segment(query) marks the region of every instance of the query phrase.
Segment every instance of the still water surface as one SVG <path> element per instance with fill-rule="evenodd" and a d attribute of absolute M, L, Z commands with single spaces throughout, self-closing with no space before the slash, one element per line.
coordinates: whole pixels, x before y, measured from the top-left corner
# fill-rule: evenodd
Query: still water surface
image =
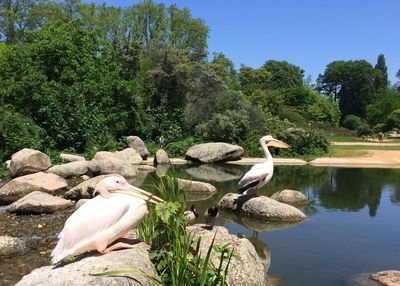
<path fill-rule="evenodd" d="M 263 190 L 263 194 L 268 195 L 283 189 L 294 189 L 303 192 L 312 202 L 309 206 L 302 208 L 308 218 L 302 223 L 293 225 L 262 222 L 228 212 L 222 212 L 218 224 L 227 227 L 232 234 L 242 233 L 250 239 L 264 260 L 268 276 L 284 280 L 279 285 L 283 286 L 296 285 L 345 285 L 350 277 L 358 273 L 394 269 L 400 269 L 400 170 L 382 169 L 367 169 L 325 168 L 289 166 L 276 166 L 273 178 Z M 13 284 L 32 269 L 49 263 L 49 253 L 55 242 L 56 235 L 70 211 L 53 215 L 16 217 L 0 211 L 0 234 L 8 234 L 25 238 L 31 251 L 23 255 L 5 259 L 0 257 L 0 285 Z M 236 184 L 241 177 L 251 166 L 211 165 L 182 165 L 169 168 L 168 173 L 179 177 L 209 182 L 217 187 L 218 193 L 210 198 L 192 197 L 201 214 L 207 208 L 218 203 L 224 194 L 236 191 Z M 145 187 L 157 181 L 157 173 L 149 173 L 136 179 L 133 183 Z M 44 224 L 44 228 L 37 228 L 37 224 Z"/>

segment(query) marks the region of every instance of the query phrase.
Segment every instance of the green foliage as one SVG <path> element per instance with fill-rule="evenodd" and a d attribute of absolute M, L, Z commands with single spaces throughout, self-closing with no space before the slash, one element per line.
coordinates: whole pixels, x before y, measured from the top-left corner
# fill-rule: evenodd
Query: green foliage
<path fill-rule="evenodd" d="M 176 179 L 167 176 L 162 178 L 159 184 L 155 188 L 156 193 L 169 203 L 149 206 L 149 213 L 141 224 L 138 229 L 140 238 L 149 243 L 152 247 L 150 254 L 150 258 L 155 264 L 162 282 L 152 280 L 153 285 L 226 285 L 226 277 L 230 261 L 233 255 L 233 251 L 228 245 L 218 248 L 214 246 L 214 240 L 212 243 L 205 258 L 201 258 L 200 247 L 200 238 L 195 240 L 190 233 L 186 232 L 187 218 L 183 213 L 186 207 L 186 197 L 183 201 L 179 201 L 180 193 Z M 212 267 L 210 260 L 210 256 L 212 249 L 219 252 L 221 262 L 218 267 Z"/>
<path fill-rule="evenodd" d="M 380 124 L 387 125 L 388 116 L 395 110 L 400 108 L 400 95 L 399 93 L 387 90 L 380 90 L 375 96 L 375 100 L 371 104 L 367 106 L 367 119 L 370 124 L 375 125 Z M 386 127 L 390 129 L 390 126 Z"/>
<path fill-rule="evenodd" d="M 45 133 L 43 129 L 39 128 L 33 121 L 12 110 L 2 106 L 0 109 L 0 162 L 2 162 L 9 159 L 12 154 L 24 148 L 42 149 L 42 141 Z"/>
<path fill-rule="evenodd" d="M 389 129 L 400 128 L 400 109 L 396 109 L 392 112 L 391 112 L 387 119 L 387 126 Z"/>
<path fill-rule="evenodd" d="M 309 155 L 317 156 L 326 154 L 329 150 L 330 146 L 330 143 L 327 138 L 322 132 L 313 129 L 309 129 L 304 132 L 302 131 L 297 131 L 291 132 L 287 131 L 282 134 L 278 137 L 290 145 L 290 149 L 286 149 L 278 152 L 282 155 L 293 156 L 302 155 L 300 156 Z"/>
<path fill-rule="evenodd" d="M 165 148 L 169 156 L 174 157 L 184 157 L 186 153 L 189 148 L 196 144 L 202 143 L 202 141 L 194 138 L 193 137 L 189 137 L 185 139 L 180 141 L 172 142 L 168 143 L 166 147 Z"/>
<path fill-rule="evenodd" d="M 374 68 L 376 70 L 375 81 L 375 87 L 377 90 L 380 89 L 385 89 L 387 88 L 389 83 L 388 78 L 387 68 L 384 55 L 382 54 L 381 54 L 378 56 L 377 63 Z"/>
<path fill-rule="evenodd" d="M 351 130 L 356 130 L 360 128 L 361 126 L 365 124 L 365 123 L 360 117 L 350 114 L 352 115 L 347 115 L 343 121 L 343 126 Z"/>
<path fill-rule="evenodd" d="M 262 68 L 269 72 L 271 76 L 268 81 L 268 89 L 277 89 L 297 87 L 303 85 L 304 70 L 297 66 L 289 63 L 286 61 L 280 61 L 270 60 L 264 63 Z"/>
<path fill-rule="evenodd" d="M 223 113 L 218 113 L 214 114 L 212 118 L 205 123 L 201 124 L 196 127 L 196 134 L 206 140 L 214 141 L 231 142 L 237 142 L 246 137 L 248 133 L 250 128 L 250 124 L 248 116 L 245 112 L 241 111 L 234 111 L 228 110 Z"/>
<path fill-rule="evenodd" d="M 327 95 L 333 95 L 333 97 L 339 101 L 342 119 L 351 114 L 362 117 L 366 116 L 366 108 L 373 100 L 375 92 L 375 85 L 374 81 L 376 73 L 371 64 L 364 60 L 359 60 L 357 61 L 335 61 L 327 65 L 324 74 L 318 78 L 317 90 L 318 90 Z"/>

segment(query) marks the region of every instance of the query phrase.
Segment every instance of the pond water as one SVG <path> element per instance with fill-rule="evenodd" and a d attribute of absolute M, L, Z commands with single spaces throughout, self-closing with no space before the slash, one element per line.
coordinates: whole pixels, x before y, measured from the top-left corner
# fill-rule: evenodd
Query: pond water
<path fill-rule="evenodd" d="M 309 206 L 301 208 L 308 218 L 299 224 L 282 224 L 263 222 L 229 212 L 222 212 L 217 223 L 226 227 L 234 234 L 240 233 L 249 238 L 263 259 L 268 276 L 280 281 L 282 286 L 297 285 L 345 285 L 351 276 L 359 273 L 393 269 L 400 269 L 400 170 L 382 169 L 320 168 L 307 166 L 276 166 L 274 177 L 262 191 L 266 196 L 283 189 L 294 189 L 303 192 L 312 202 Z M 70 215 L 71 210 L 53 215 L 33 216 L 18 216 L 6 214 L 0 206 L 0 234 L 8 234 L 26 239 L 30 252 L 23 255 L 7 258 L 0 258 L 0 285 L 11 285 L 34 268 L 48 264 L 50 260 L 49 255 L 56 241 L 56 234 L 61 229 L 65 219 Z M 200 213 L 210 206 L 217 204 L 224 194 L 236 191 L 236 185 L 239 179 L 251 166 L 222 165 L 183 165 L 170 167 L 168 173 L 179 177 L 209 182 L 217 187 L 218 193 L 210 198 L 191 197 Z M 136 179 L 132 183 L 146 188 L 157 180 L 157 173 L 149 173 Z M 167 171 L 158 169 L 158 174 Z"/>

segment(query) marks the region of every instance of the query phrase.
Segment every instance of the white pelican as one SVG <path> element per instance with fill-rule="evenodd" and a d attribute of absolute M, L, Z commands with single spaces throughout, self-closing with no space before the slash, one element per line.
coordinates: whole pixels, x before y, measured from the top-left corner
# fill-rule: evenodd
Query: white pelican
<path fill-rule="evenodd" d="M 213 207 L 207 209 L 204 214 L 206 227 L 212 229 L 214 228 L 216 218 L 219 216 L 219 212 L 218 207 Z"/>
<path fill-rule="evenodd" d="M 185 211 L 184 214 L 186 217 L 189 223 L 190 222 L 191 222 L 195 220 L 195 219 L 199 217 L 199 214 L 196 209 L 194 205 L 191 205 L 191 210 Z"/>
<path fill-rule="evenodd" d="M 124 235 L 130 230 L 138 225 L 147 212 L 146 201 L 157 203 L 161 203 L 165 201 L 141 189 L 128 184 L 125 179 L 118 177 L 106 177 L 96 185 L 96 191 L 99 191 L 100 195 L 90 200 L 74 212 L 67 220 L 62 231 L 58 236 L 59 240 L 52 253 L 52 263 L 55 264 L 67 257 L 94 250 L 104 254 L 116 249 L 129 248 L 133 248 L 134 245 L 121 242 L 108 246 L 113 242 Z"/>
<path fill-rule="evenodd" d="M 260 139 L 260 143 L 264 151 L 266 158 L 265 162 L 254 165 L 241 179 L 238 184 L 238 190 L 240 194 L 247 195 L 250 191 L 254 191 L 254 194 L 258 195 L 258 190 L 268 183 L 273 175 L 273 159 L 268 149 L 268 146 L 282 148 L 289 148 L 289 145 L 283 142 L 276 139 L 269 135 L 264 136 Z"/>

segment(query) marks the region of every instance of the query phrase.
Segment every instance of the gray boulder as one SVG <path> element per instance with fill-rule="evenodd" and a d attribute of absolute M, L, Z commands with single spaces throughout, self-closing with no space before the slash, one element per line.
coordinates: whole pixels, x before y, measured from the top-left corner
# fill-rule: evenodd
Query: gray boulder
<path fill-rule="evenodd" d="M 243 212 L 247 215 L 267 219 L 273 221 L 300 221 L 305 219 L 306 217 L 300 210 L 290 205 L 285 204 L 264 196 L 253 197 L 251 196 L 241 196 L 238 194 L 228 193 L 221 199 L 218 205 L 223 209 Z"/>
<path fill-rule="evenodd" d="M 49 157 L 45 154 L 37 150 L 29 149 L 25 148 L 13 154 L 11 158 L 10 169 L 10 173 L 11 177 L 16 177 L 28 174 L 36 173 L 37 172 L 47 170 L 51 166 L 51 162 Z"/>
<path fill-rule="evenodd" d="M 200 237 L 201 241 L 200 249 L 202 257 L 205 258 L 208 250 L 215 236 L 215 240 L 214 244 L 222 247 L 228 243 L 234 251 L 234 255 L 230 263 L 227 277 L 228 285 L 236 286 L 265 286 L 267 282 L 266 274 L 264 270 L 264 266 L 256 252 L 255 248 L 247 238 L 240 238 L 235 235 L 229 234 L 227 229 L 219 226 L 210 231 L 211 230 L 204 229 L 204 225 L 197 224 L 186 228 L 191 232 L 195 238 Z M 214 267 L 218 267 L 220 254 L 213 250 L 212 249 L 210 260 Z"/>
<path fill-rule="evenodd" d="M 39 191 L 48 193 L 53 194 L 57 191 L 66 188 L 67 184 L 65 180 L 59 176 L 54 174 L 48 174 L 40 172 L 16 178 L 10 181 L 1 188 L 0 189 L 0 204 L 8 204 L 18 200 L 28 194 L 35 191 Z"/>
<path fill-rule="evenodd" d="M 60 176 L 64 178 L 73 177 L 77 177 L 86 174 L 88 171 L 88 161 L 84 161 L 80 160 L 81 161 L 76 161 L 64 164 L 56 165 L 55 165 L 51 167 L 47 170 L 48 173 L 52 173 Z"/>
<path fill-rule="evenodd" d="M 59 157 L 63 160 L 69 162 L 81 161 L 85 161 L 85 158 L 82 156 L 75 155 L 71 154 L 61 153 Z"/>
<path fill-rule="evenodd" d="M 303 193 L 293 190 L 282 190 L 284 191 L 277 192 L 272 195 L 271 198 L 283 203 L 294 205 L 302 205 L 310 203 Z"/>
<path fill-rule="evenodd" d="M 227 167 L 224 166 L 207 164 L 208 165 L 203 164 L 195 167 L 186 168 L 186 172 L 192 176 L 198 179 L 217 182 L 223 182 L 227 181 L 236 180 L 243 176 L 243 172 L 239 169 L 233 166 Z"/>
<path fill-rule="evenodd" d="M 27 248 L 25 244 L 21 239 L 9 236 L 2 236 L 4 235 L 0 236 L 0 256 L 8 256 L 17 254 L 25 252 Z"/>
<path fill-rule="evenodd" d="M 59 210 L 70 207 L 73 203 L 72 201 L 50 195 L 46 193 L 38 191 L 34 191 L 15 202 L 11 205 L 8 211 L 12 213 L 22 214 L 26 215 L 27 214 L 34 214 L 53 213 Z"/>
<path fill-rule="evenodd" d="M 139 153 L 132 148 L 127 148 L 123 150 L 115 152 L 116 155 L 120 158 L 127 161 L 131 164 L 133 165 L 137 165 L 141 164 L 143 160 Z"/>
<path fill-rule="evenodd" d="M 154 164 L 155 166 L 160 165 L 170 164 L 170 160 L 168 156 L 168 155 L 165 150 L 161 149 L 159 149 L 156 153 L 154 160 Z"/>
<path fill-rule="evenodd" d="M 98 183 L 104 178 L 111 176 L 115 176 L 123 178 L 121 177 L 123 176 L 116 174 L 111 174 L 109 175 L 102 175 L 91 178 L 87 180 L 72 188 L 64 194 L 64 198 L 77 201 L 84 198 L 88 199 L 92 198 L 95 191 L 95 188 Z"/>
<path fill-rule="evenodd" d="M 155 268 L 149 259 L 148 250 L 148 246 L 141 242 L 136 248 L 109 252 L 108 254 L 102 255 L 87 255 L 81 259 L 65 265 L 61 267 L 45 266 L 34 270 L 29 274 L 24 276 L 16 285 L 19 286 L 78 286 L 84 285 L 91 286 L 150 286 L 151 284 L 146 275 L 159 279 Z M 137 271 L 108 277 L 92 276 L 90 274 L 122 269 L 134 269 Z M 145 275 L 141 274 L 142 271 Z"/>
<path fill-rule="evenodd" d="M 197 181 L 188 180 L 182 179 L 178 179 L 178 188 L 181 190 L 187 190 L 191 192 L 197 192 L 207 194 L 213 194 L 217 192 L 217 188 L 212 185 L 211 184 Z"/>
<path fill-rule="evenodd" d="M 228 161 L 239 160 L 242 156 L 244 151 L 242 147 L 235 145 L 224 143 L 204 143 L 206 144 L 201 144 L 190 147 L 186 153 L 186 158 L 190 160 L 205 163 L 221 162 Z"/>
<path fill-rule="evenodd" d="M 127 143 L 129 147 L 134 149 L 139 153 L 143 160 L 146 160 L 149 154 L 149 153 L 144 143 L 139 136 L 128 136 L 127 139 Z"/>
<path fill-rule="evenodd" d="M 131 164 L 128 161 L 113 157 L 106 159 L 94 159 L 90 161 L 88 166 L 91 172 L 95 175 L 115 174 L 119 174 L 126 178 L 130 178 L 134 177 L 138 174 L 138 170 Z"/>

